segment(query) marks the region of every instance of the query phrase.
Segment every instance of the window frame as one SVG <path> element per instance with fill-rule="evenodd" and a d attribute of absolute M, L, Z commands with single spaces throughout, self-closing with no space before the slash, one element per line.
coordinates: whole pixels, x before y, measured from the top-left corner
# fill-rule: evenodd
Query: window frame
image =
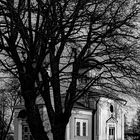
<path fill-rule="evenodd" d="M 117 130 L 116 132 L 117 128 L 117 124 L 114 122 L 110 122 L 108 123 L 107 124 L 107 136 L 106 134 L 107 138 L 105 139 L 109 140 L 117 140 Z M 112 134 L 113 134 L 113 135 L 112 136 Z M 112 138 L 113 138 L 114 139 L 112 139 Z"/>
<path fill-rule="evenodd" d="M 115 136 L 115 127 L 109 127 L 109 136 Z"/>
<path fill-rule="evenodd" d="M 89 124 L 88 123 L 89 120 L 85 118 L 75 118 L 75 123 L 74 121 L 75 125 L 74 136 L 77 137 L 88 137 L 89 133 L 88 135 L 88 128 Z M 78 123 L 78 128 L 77 126 Z"/>
<path fill-rule="evenodd" d="M 22 120 L 22 139 L 25 140 L 33 140 L 32 133 L 31 135 L 30 129 L 26 121 L 27 120 Z M 27 131 L 25 131 L 26 128 Z"/>

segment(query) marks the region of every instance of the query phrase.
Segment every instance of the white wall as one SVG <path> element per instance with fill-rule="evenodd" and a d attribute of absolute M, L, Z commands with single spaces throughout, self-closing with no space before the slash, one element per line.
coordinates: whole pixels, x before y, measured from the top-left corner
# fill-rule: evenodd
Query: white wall
<path fill-rule="evenodd" d="M 95 122 L 98 123 L 98 129 L 96 126 L 95 129 L 98 130 L 98 134 L 96 131 L 95 135 L 96 134 L 95 138 L 97 138 L 94 140 L 108 140 L 109 126 L 109 125 L 114 124 L 115 128 L 116 126 L 116 131 L 115 131 L 116 133 L 115 138 L 116 136 L 116 140 L 124 140 L 124 114 L 122 110 L 121 106 L 112 100 L 107 99 L 103 98 L 102 98 L 99 103 L 98 106 L 98 111 L 97 113 L 98 119 L 96 118 Z M 114 110 L 112 114 L 110 111 L 110 106 L 112 103 Z M 110 119 L 111 117 L 111 113 L 113 117 L 111 121 L 111 119 L 109 121 L 109 117 Z"/>
<path fill-rule="evenodd" d="M 66 140 L 91 140 L 92 134 L 92 111 L 79 109 L 73 109 L 71 118 L 70 119 L 69 124 L 67 126 L 66 136 Z M 88 121 L 88 136 L 84 137 L 85 136 L 81 137 L 81 136 L 79 137 L 75 136 L 75 119 L 79 119 L 77 118 L 81 119 L 85 120 L 84 119 Z"/>

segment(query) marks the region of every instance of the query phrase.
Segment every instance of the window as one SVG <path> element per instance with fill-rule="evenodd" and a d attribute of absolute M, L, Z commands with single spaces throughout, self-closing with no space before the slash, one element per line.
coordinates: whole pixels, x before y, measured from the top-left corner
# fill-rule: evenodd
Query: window
<path fill-rule="evenodd" d="M 109 140 L 115 140 L 115 127 L 109 127 Z"/>
<path fill-rule="evenodd" d="M 28 131 L 29 127 L 27 126 L 22 127 L 24 128 L 24 132 L 28 132 L 29 130 Z"/>
<path fill-rule="evenodd" d="M 33 140 L 33 138 L 30 131 L 28 124 L 27 125 L 26 121 L 23 121 L 22 128 L 22 140 Z"/>
<path fill-rule="evenodd" d="M 112 114 L 114 110 L 113 105 L 110 105 L 110 111 Z"/>
<path fill-rule="evenodd" d="M 114 127 L 110 127 L 109 130 L 109 135 L 115 135 L 115 128 Z"/>
<path fill-rule="evenodd" d="M 86 136 L 86 128 L 87 130 L 86 124 L 87 126 L 86 122 L 83 122 L 83 136 Z"/>
<path fill-rule="evenodd" d="M 79 136 L 80 136 L 80 122 L 76 122 L 76 135 Z"/>
<path fill-rule="evenodd" d="M 88 120 L 84 119 L 82 119 L 76 118 L 75 121 L 75 136 L 88 136 Z"/>

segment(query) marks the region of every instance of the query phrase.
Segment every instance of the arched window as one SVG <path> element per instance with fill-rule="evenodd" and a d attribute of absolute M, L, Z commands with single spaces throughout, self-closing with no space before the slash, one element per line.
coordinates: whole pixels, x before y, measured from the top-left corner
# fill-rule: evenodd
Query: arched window
<path fill-rule="evenodd" d="M 112 103 L 110 106 L 110 112 L 113 113 L 114 109 Z"/>

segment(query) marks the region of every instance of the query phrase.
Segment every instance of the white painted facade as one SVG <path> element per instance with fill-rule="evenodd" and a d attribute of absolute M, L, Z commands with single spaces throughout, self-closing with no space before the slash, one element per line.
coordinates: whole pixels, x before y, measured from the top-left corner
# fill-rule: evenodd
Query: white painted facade
<path fill-rule="evenodd" d="M 96 115 L 93 117 L 95 117 L 94 122 L 94 140 L 124 140 L 124 113 L 121 105 L 120 105 L 112 100 L 104 98 L 102 98 L 99 103 L 98 105 L 98 109 Z M 110 106 L 112 105 L 113 107 L 113 112 L 110 111 Z"/>
<path fill-rule="evenodd" d="M 67 126 L 66 133 L 66 140 L 124 140 L 124 114 L 121 106 L 112 100 L 104 98 L 101 98 L 98 104 L 96 113 L 95 114 L 93 118 L 92 110 L 91 109 L 89 110 L 81 108 L 74 108 L 72 112 L 72 115 L 69 122 Z M 26 122 L 18 118 L 17 117 L 19 110 L 20 112 L 21 107 L 17 107 L 15 115 L 14 126 L 15 124 L 15 135 L 14 140 L 31 140 L 29 136 L 28 139 L 24 139 L 23 136 L 23 122 Z M 53 139 L 51 133 L 51 129 L 49 126 L 49 121 L 46 119 L 44 123 L 44 126 L 49 127 L 44 129 L 49 132 L 48 134 L 51 140 Z M 110 111 L 110 108 L 111 104 L 113 108 L 113 112 Z M 46 117 L 46 113 L 44 113 L 45 119 Z M 44 112 L 46 112 L 45 109 Z"/>
<path fill-rule="evenodd" d="M 72 114 L 72 115 L 69 122 L 67 126 L 66 133 L 66 140 L 91 140 L 92 134 L 92 128 L 91 130 L 92 122 L 92 111 L 88 110 L 76 109 L 77 108 L 73 109 Z M 80 132 L 78 136 L 77 132 L 77 123 L 81 124 L 79 125 L 79 129 L 80 127 L 79 132 Z M 84 132 L 83 125 L 84 123 L 85 125 L 85 133 L 82 132 Z"/>

